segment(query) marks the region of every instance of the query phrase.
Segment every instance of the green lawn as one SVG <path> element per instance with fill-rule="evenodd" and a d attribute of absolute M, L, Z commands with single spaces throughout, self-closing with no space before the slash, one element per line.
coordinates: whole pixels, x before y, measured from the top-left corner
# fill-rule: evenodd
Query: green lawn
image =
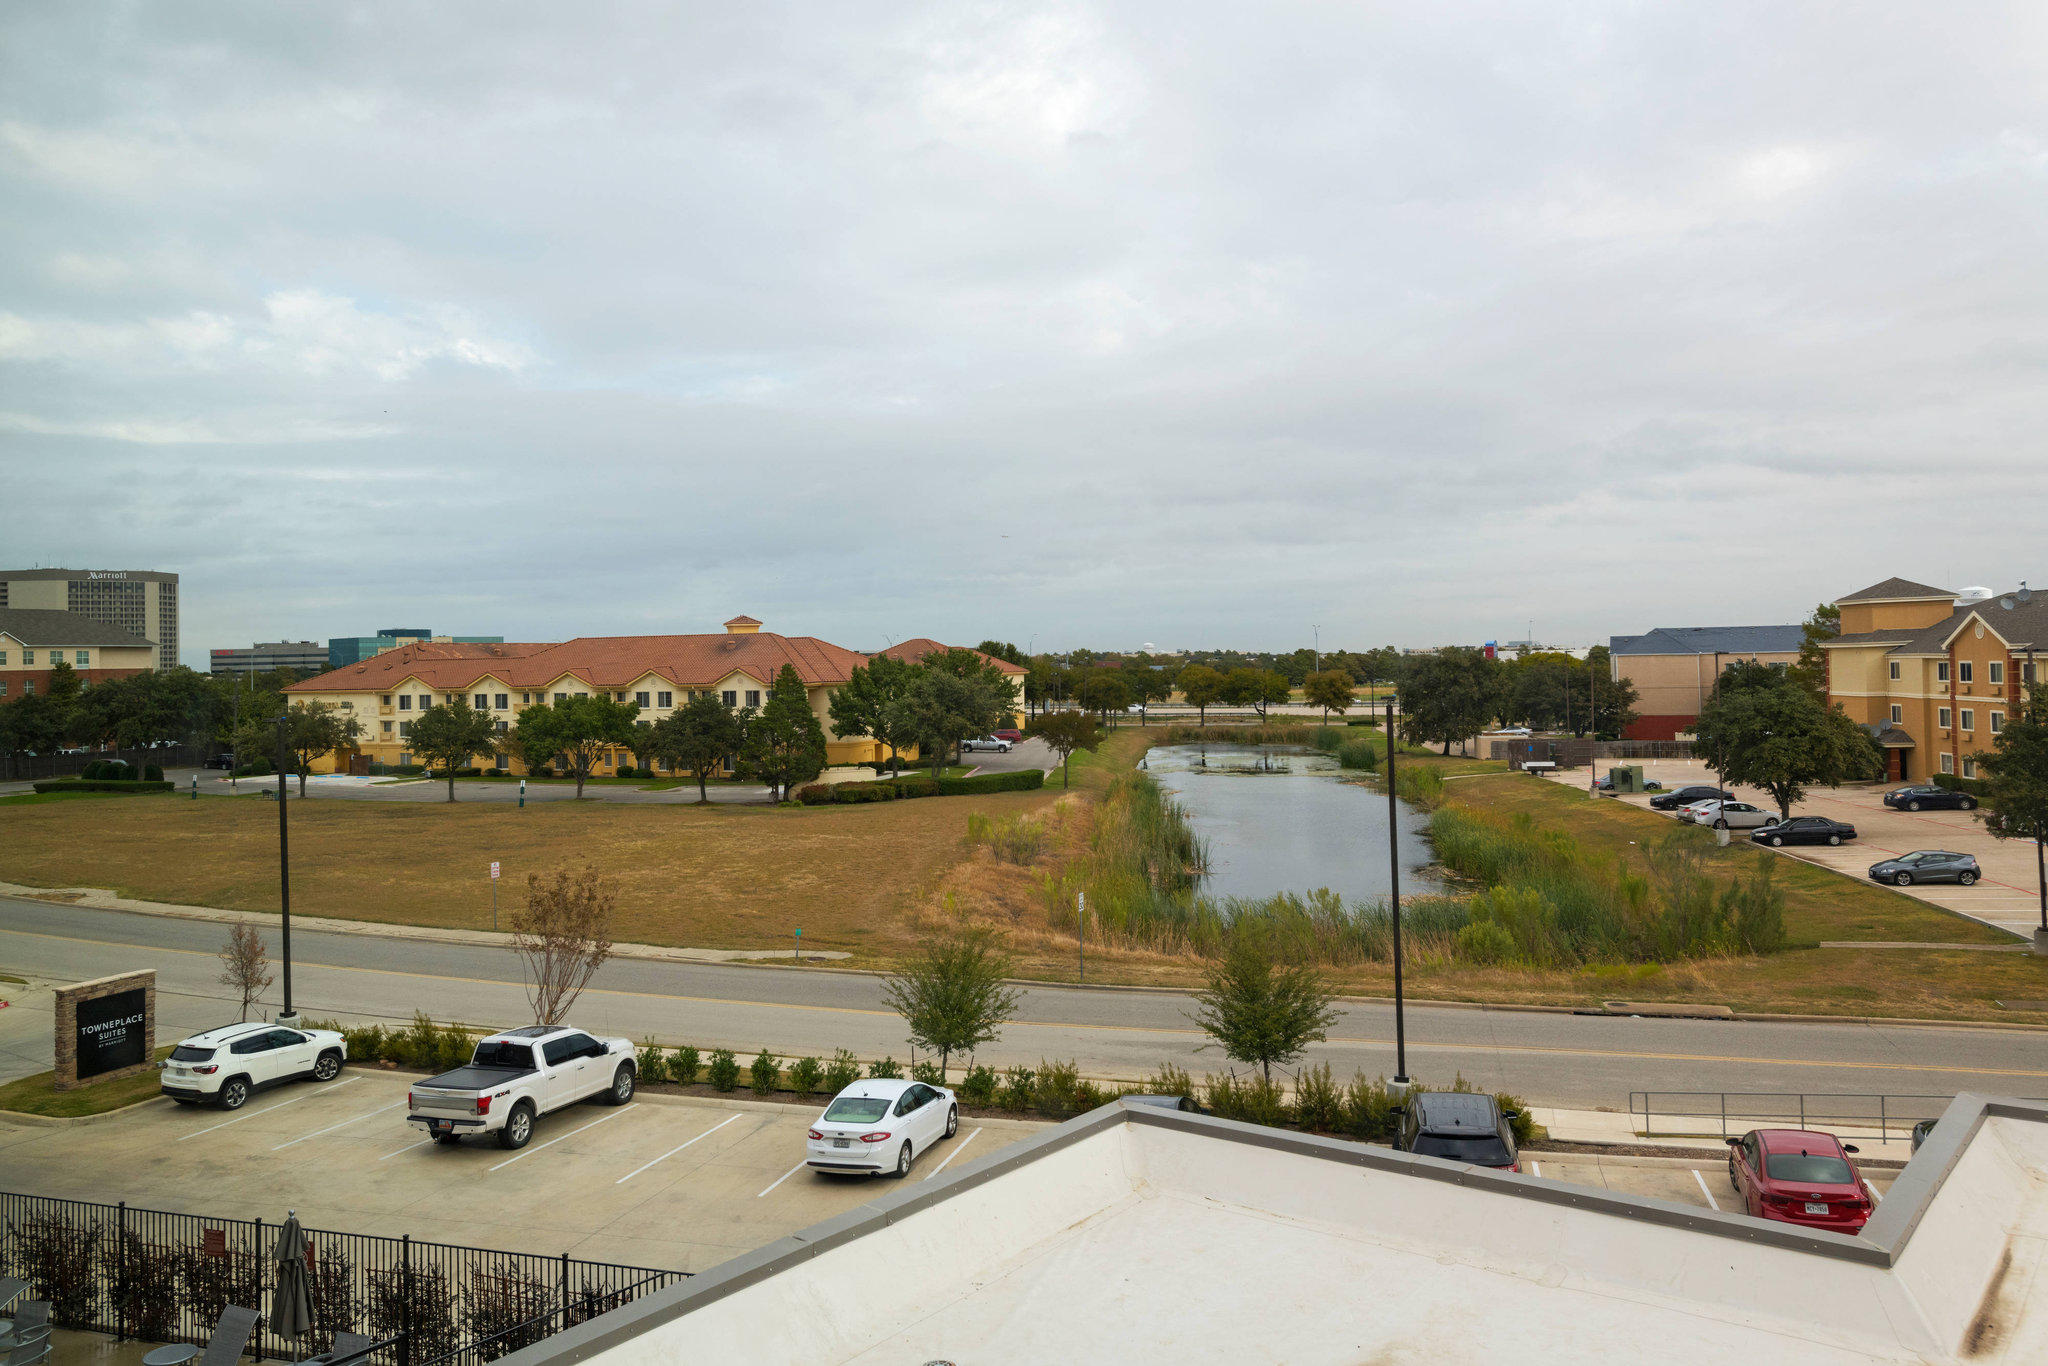
<path fill-rule="evenodd" d="M 44 1072 L 0 1085 L 0 1110 L 52 1117 L 76 1117 L 102 1113 L 145 1100 L 160 1092 L 160 1074 L 154 1069 L 139 1075 L 87 1085 L 61 1092 L 54 1088 L 54 1072 Z M 172 1051 L 169 1045 L 155 1050 L 155 1059 L 160 1061 Z"/>

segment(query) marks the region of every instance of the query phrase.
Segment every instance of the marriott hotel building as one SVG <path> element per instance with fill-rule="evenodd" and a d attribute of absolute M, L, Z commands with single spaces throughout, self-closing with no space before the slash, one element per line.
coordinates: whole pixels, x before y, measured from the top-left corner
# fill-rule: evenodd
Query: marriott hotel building
<path fill-rule="evenodd" d="M 171 669 L 179 663 L 178 574 L 147 571 L 119 570 L 22 569 L 0 571 L 0 609 L 54 610 L 72 612 L 118 628 L 148 641 L 157 648 L 158 669 Z"/>

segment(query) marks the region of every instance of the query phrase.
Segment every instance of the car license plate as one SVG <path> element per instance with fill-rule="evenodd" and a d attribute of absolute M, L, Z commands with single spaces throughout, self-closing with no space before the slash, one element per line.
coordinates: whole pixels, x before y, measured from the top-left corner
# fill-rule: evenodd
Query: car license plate
<path fill-rule="evenodd" d="M 1829 1213 L 1830 1206 L 1823 1202 L 1810 1202 L 1804 1202 L 1804 1212 L 1810 1215 L 1825 1215 Z"/>
<path fill-rule="evenodd" d="M 845 1149 L 850 1147 L 851 1140 L 846 1138 L 835 1138 L 833 1141 L 833 1147 L 840 1149 Z"/>
<path fill-rule="evenodd" d="M 436 1132 L 445 1133 L 452 1131 L 452 1122 L 443 1120 L 432 1121 L 431 1127 Z"/>

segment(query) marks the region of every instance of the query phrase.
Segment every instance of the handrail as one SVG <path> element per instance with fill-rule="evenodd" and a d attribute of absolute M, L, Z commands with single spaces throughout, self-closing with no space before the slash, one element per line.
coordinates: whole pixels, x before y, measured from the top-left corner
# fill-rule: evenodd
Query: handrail
<path fill-rule="evenodd" d="M 1955 1098 L 1952 1094 L 1663 1091 L 1631 1091 L 1628 1109 L 1639 1133 L 1646 1137 L 1686 1137 L 1717 1131 L 1722 1139 L 1751 1129 L 1788 1121 L 1803 1129 L 1817 1126 L 1854 1136 L 1876 1136 L 1881 1142 L 1909 1133 L 1917 1122 L 1937 1118 Z M 1659 1117 L 1667 1121 L 1701 1121 L 1695 1127 L 1659 1127 Z"/>

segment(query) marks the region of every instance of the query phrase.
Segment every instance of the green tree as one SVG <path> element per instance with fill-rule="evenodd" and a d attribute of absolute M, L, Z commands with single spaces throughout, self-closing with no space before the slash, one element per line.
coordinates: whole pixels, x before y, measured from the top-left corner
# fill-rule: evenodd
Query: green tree
<path fill-rule="evenodd" d="M 1186 704 L 1198 707 L 1198 724 L 1206 725 L 1206 707 L 1224 699 L 1225 678 L 1217 669 L 1205 664 L 1191 664 L 1181 670 L 1175 681 Z"/>
<path fill-rule="evenodd" d="M 1012 643 L 992 640 L 984 640 L 975 648 L 979 653 L 1023 667 L 1028 667 L 1029 661 L 1021 650 Z"/>
<path fill-rule="evenodd" d="M 702 803 L 708 801 L 707 782 L 729 756 L 736 756 L 747 738 L 745 723 L 713 691 L 706 690 L 689 697 L 686 704 L 652 726 L 652 754 L 673 771 L 686 771 L 696 779 Z"/>
<path fill-rule="evenodd" d="M 1232 706 L 1252 706 L 1257 704 L 1262 690 L 1261 670 L 1248 666 L 1240 666 L 1231 669 L 1223 675 L 1220 700 Z"/>
<path fill-rule="evenodd" d="M 1095 670 L 1080 681 L 1075 690 L 1075 698 L 1084 708 L 1105 718 L 1123 713 L 1131 701 L 1130 689 L 1122 676 L 1116 670 Z"/>
<path fill-rule="evenodd" d="M 1724 676 L 1694 724 L 1695 751 L 1707 755 L 1724 785 L 1743 784 L 1766 790 L 1784 818 L 1809 787 L 1872 779 L 1882 772 L 1883 756 L 1874 740 L 1839 707 L 1827 707 L 1787 673 L 1763 666 L 1737 667 Z"/>
<path fill-rule="evenodd" d="M 1304 682 L 1304 695 L 1309 704 L 1320 706 L 1323 710 L 1325 723 L 1333 710 L 1341 716 L 1347 711 L 1355 699 L 1354 683 L 1350 675 L 1340 670 L 1331 669 L 1307 675 Z"/>
<path fill-rule="evenodd" d="M 916 667 L 889 655 L 879 654 L 870 658 L 866 665 L 854 668 L 847 682 L 835 691 L 828 707 L 834 731 L 841 738 L 867 736 L 888 752 L 882 757 L 884 766 L 903 742 L 893 726 L 893 708 L 909 689 Z"/>
<path fill-rule="evenodd" d="M 534 704 L 521 710 L 506 745 L 521 758 L 529 770 L 549 765 L 557 755 L 562 757 L 575 780 L 578 799 L 599 758 L 612 748 L 630 748 L 635 738 L 633 733 L 639 707 L 604 697 L 566 696 L 555 702 Z"/>
<path fill-rule="evenodd" d="M 786 800 L 792 786 L 810 781 L 823 771 L 827 757 L 827 744 L 822 725 L 811 706 L 807 689 L 792 665 L 785 664 L 776 676 L 760 713 L 747 724 L 745 740 L 739 754 L 742 775 L 767 784 L 775 801 Z"/>
<path fill-rule="evenodd" d="M 283 714 L 282 740 L 283 760 L 279 770 L 297 772 L 300 797 L 305 795 L 307 777 L 313 762 L 361 739 L 362 724 L 353 715 L 321 702 L 291 702 Z M 239 748 L 249 754 L 277 760 L 280 747 L 280 729 L 277 716 L 245 716 Z"/>
<path fill-rule="evenodd" d="M 1995 740 L 1993 749 L 1975 756 L 1982 778 L 1984 803 L 1990 809 L 1983 818 L 1988 831 L 1998 839 L 2030 839 L 2037 842 L 2037 871 L 2042 925 L 2036 940 L 2048 934 L 2048 861 L 2044 861 L 2041 842 L 2048 841 L 2048 685 L 2036 684 L 2029 688 L 2027 704 L 2020 717 L 2008 720 Z"/>
<path fill-rule="evenodd" d="M 1001 1027 L 1014 1016 L 1021 994 L 1006 985 L 1011 961 L 987 930 L 969 930 L 929 940 L 884 986 L 884 998 L 905 1018 L 912 1044 L 940 1054 L 943 1082 L 952 1052 L 968 1053 L 1000 1037 Z"/>
<path fill-rule="evenodd" d="M 1326 1039 L 1329 1026 L 1337 1019 L 1332 995 L 1306 964 L 1277 965 L 1268 936 L 1245 925 L 1233 935 L 1223 962 L 1210 973 L 1205 989 L 1196 996 L 1198 1010 L 1191 1018 L 1234 1060 L 1258 1065 L 1269 1083 L 1273 1064 L 1285 1065 L 1299 1058 L 1309 1044 Z"/>
<path fill-rule="evenodd" d="M 1440 743 L 1446 756 L 1453 742 L 1461 743 L 1478 734 L 1496 712 L 1500 678 L 1499 662 L 1470 647 L 1452 647 L 1409 660 L 1398 686 L 1400 726 L 1407 739 L 1419 743 Z"/>
<path fill-rule="evenodd" d="M 1823 643 L 1840 635 L 1840 610 L 1834 603 L 1819 603 L 1802 626 L 1802 642 L 1797 660 L 1789 669 L 1789 674 L 1817 700 L 1825 704 L 1827 697 L 1827 667 Z"/>
<path fill-rule="evenodd" d="M 1095 717 L 1087 711 L 1075 709 L 1043 713 L 1032 727 L 1032 734 L 1044 740 L 1060 759 L 1064 787 L 1070 786 L 1069 765 L 1071 754 L 1079 750 L 1091 750 L 1101 742 L 1103 731 Z"/>
<path fill-rule="evenodd" d="M 53 753 L 63 744 L 68 717 L 63 709 L 44 694 L 33 694 L 0 705 L 0 752 L 8 755 L 8 776 L 13 776 L 15 765 L 32 757 Z"/>
<path fill-rule="evenodd" d="M 413 721 L 407 743 L 413 752 L 420 754 L 428 765 L 446 767 L 449 802 L 455 802 L 455 770 L 468 766 L 471 758 L 479 754 L 495 753 L 499 742 L 496 724 L 489 714 L 475 710 L 465 697 L 458 696 L 450 703 L 430 706 Z"/>
<path fill-rule="evenodd" d="M 916 743 L 935 777 L 941 775 L 956 746 L 968 735 L 984 735 L 1005 723 L 1015 696 L 1006 676 L 990 667 L 980 667 L 979 658 L 966 651 L 976 667 L 967 670 L 929 655 L 917 667 L 908 687 L 890 708 L 889 726 L 902 741 Z"/>
<path fill-rule="evenodd" d="M 1613 677 L 1608 646 L 1592 646 L 1585 665 L 1593 698 L 1592 729 L 1597 736 L 1618 737 L 1637 720 L 1637 691 L 1633 680 Z"/>
<path fill-rule="evenodd" d="M 1259 670 L 1257 685 L 1252 698 L 1262 719 L 1266 718 L 1268 705 L 1289 703 L 1292 696 L 1292 684 L 1285 673 L 1275 669 Z"/>

